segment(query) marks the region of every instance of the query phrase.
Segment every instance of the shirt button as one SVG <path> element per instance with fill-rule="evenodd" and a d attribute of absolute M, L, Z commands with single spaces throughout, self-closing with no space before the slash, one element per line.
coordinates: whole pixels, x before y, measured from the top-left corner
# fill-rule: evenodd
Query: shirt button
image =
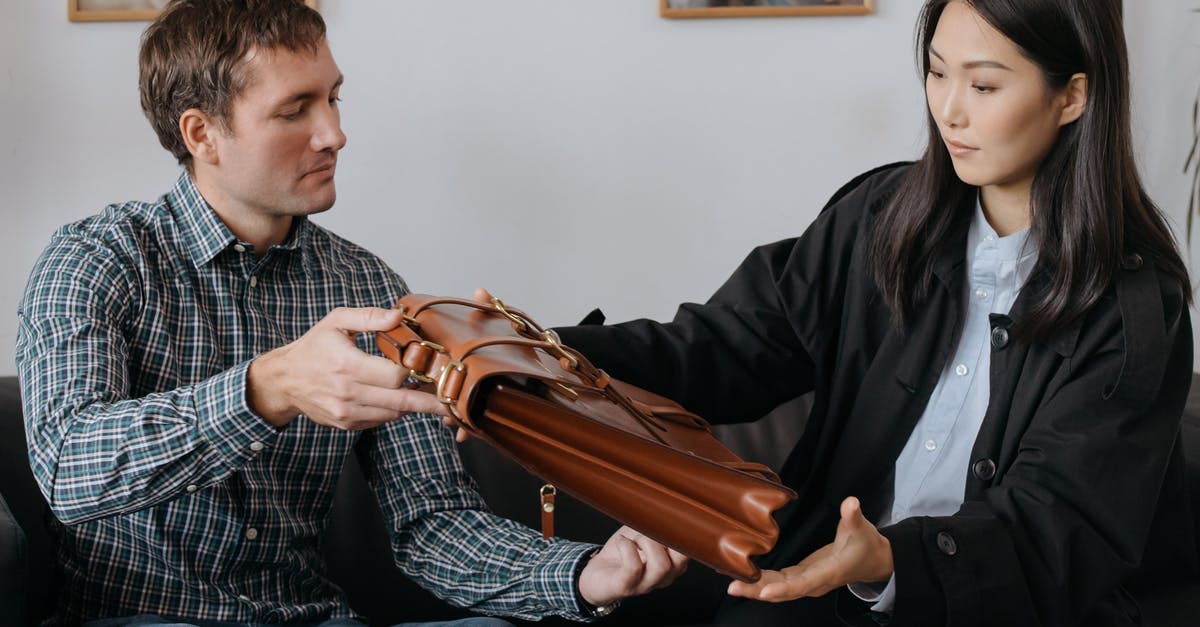
<path fill-rule="evenodd" d="M 974 292 L 977 298 L 983 299 L 987 298 L 988 294 L 987 290 L 978 289 Z"/>
<path fill-rule="evenodd" d="M 928 451 L 935 451 L 937 448 L 937 444 L 934 439 L 929 439 L 924 442 L 924 448 Z"/>
<path fill-rule="evenodd" d="M 969 371 L 968 367 L 964 364 L 958 364 L 955 369 L 955 373 L 959 376 L 966 376 Z"/>
<path fill-rule="evenodd" d="M 1000 349 L 1005 347 L 1009 340 L 1009 333 L 1004 327 L 994 327 L 991 332 L 991 343 L 994 348 Z"/>
<path fill-rule="evenodd" d="M 254 442 L 249 445 L 250 449 L 255 452 L 259 452 L 263 450 L 266 446 L 261 442 Z"/>
<path fill-rule="evenodd" d="M 187 486 L 186 487 L 186 491 L 189 493 L 193 493 L 199 490 L 199 486 L 195 484 L 191 484 Z"/>
<path fill-rule="evenodd" d="M 259 533 L 256 528 L 251 527 L 246 530 L 245 534 L 245 538 L 252 541 L 257 539 Z"/>
<path fill-rule="evenodd" d="M 257 276 L 251 276 L 249 280 L 249 286 L 252 288 L 256 287 L 258 282 Z"/>
<path fill-rule="evenodd" d="M 990 234 L 985 236 L 984 240 L 990 242 L 995 240 L 995 236 Z"/>
<path fill-rule="evenodd" d="M 243 253 L 246 251 L 246 247 L 243 245 L 239 243 L 240 244 L 235 244 L 234 248 L 236 252 Z"/>
<path fill-rule="evenodd" d="M 972 467 L 972 471 L 976 478 L 986 481 L 991 479 L 995 476 L 996 468 L 995 463 L 990 459 L 985 458 L 975 462 Z"/>
<path fill-rule="evenodd" d="M 246 603 L 250 603 L 251 599 L 247 596 L 243 594 L 239 594 L 237 597 L 239 601 Z"/>
<path fill-rule="evenodd" d="M 957 546 L 955 541 L 951 535 L 947 532 L 943 531 L 938 533 L 936 537 L 936 542 L 940 551 L 949 556 L 955 555 L 957 551 Z"/>

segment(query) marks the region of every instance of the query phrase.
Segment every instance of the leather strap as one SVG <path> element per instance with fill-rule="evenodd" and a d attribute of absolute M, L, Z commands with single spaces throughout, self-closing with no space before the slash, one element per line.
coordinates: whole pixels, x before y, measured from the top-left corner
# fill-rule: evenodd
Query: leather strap
<path fill-rule="evenodd" d="M 540 498 L 542 534 L 545 539 L 549 539 L 554 537 L 554 522 L 556 487 L 551 484 L 544 484 L 540 490 Z"/>

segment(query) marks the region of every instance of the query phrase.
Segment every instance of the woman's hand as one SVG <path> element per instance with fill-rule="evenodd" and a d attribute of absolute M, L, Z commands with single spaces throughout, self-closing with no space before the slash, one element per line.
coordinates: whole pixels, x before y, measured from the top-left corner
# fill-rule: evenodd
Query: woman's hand
<path fill-rule="evenodd" d="M 780 602 L 805 597 L 819 597 L 834 589 L 850 583 L 887 581 L 894 572 L 893 559 L 889 541 L 863 516 L 858 498 L 848 496 L 840 506 L 841 518 L 834 541 L 813 553 L 798 564 L 779 571 L 764 570 L 760 579 L 753 584 L 734 580 L 728 588 L 728 594 L 771 602 Z"/>

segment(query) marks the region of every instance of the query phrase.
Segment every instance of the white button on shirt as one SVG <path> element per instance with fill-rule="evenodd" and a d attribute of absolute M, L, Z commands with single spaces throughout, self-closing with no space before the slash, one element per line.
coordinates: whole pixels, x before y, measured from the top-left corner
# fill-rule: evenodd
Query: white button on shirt
<path fill-rule="evenodd" d="M 258 529 L 251 527 L 246 530 L 245 534 L 245 538 L 252 541 L 257 539 L 259 535 Z"/>
<path fill-rule="evenodd" d="M 257 276 L 251 276 L 249 280 L 249 284 L 251 288 L 256 287 L 258 283 L 258 281 Z"/>
<path fill-rule="evenodd" d="M 886 526 L 912 516 L 944 516 L 956 513 L 963 501 L 972 450 L 987 409 L 990 393 L 990 313 L 1008 314 L 1036 261 L 1036 249 L 1028 241 L 1028 230 L 1000 238 L 987 222 L 977 200 L 975 215 L 968 232 L 965 271 L 963 328 L 956 348 L 941 375 L 924 411 L 895 463 L 893 501 L 877 524 Z M 851 583 L 850 590 L 864 600 L 874 602 L 873 611 L 890 612 L 895 600 L 895 576 L 880 593 L 877 587 Z"/>
<path fill-rule="evenodd" d="M 263 450 L 266 446 L 261 442 L 254 442 L 249 445 L 250 449 L 255 452 L 259 452 Z"/>
<path fill-rule="evenodd" d="M 236 244 L 235 243 L 234 248 L 236 252 L 243 253 L 247 250 L 245 246 L 241 244 Z"/>

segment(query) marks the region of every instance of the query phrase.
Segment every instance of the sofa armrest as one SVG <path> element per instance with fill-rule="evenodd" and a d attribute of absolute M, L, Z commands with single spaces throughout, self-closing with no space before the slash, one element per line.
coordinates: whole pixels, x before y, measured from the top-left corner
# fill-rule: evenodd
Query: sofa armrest
<path fill-rule="evenodd" d="M 0 495 L 0 625 L 24 625 L 28 624 L 27 605 L 28 565 L 24 532 L 10 510 L 2 495 Z"/>

